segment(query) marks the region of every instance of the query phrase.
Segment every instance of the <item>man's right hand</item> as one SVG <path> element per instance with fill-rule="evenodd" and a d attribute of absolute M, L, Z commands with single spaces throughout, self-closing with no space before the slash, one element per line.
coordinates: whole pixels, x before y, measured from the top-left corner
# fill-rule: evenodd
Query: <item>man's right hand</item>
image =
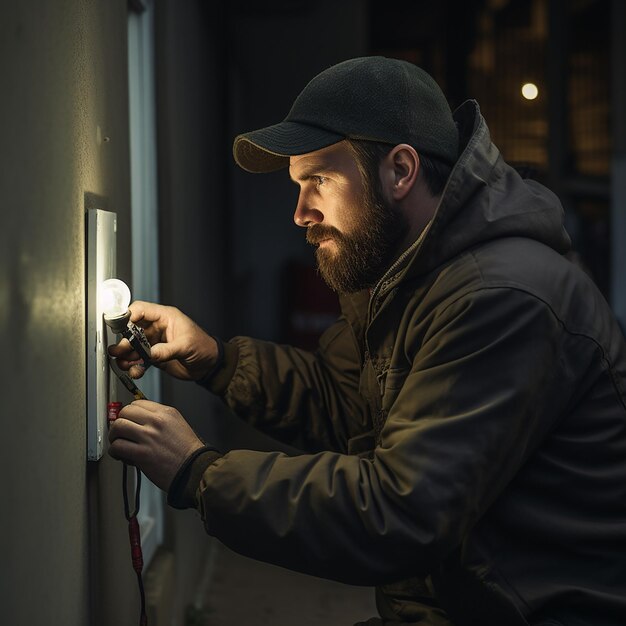
<path fill-rule="evenodd" d="M 136 301 L 130 305 L 131 316 L 130 320 L 143 329 L 151 346 L 151 357 L 153 363 L 174 377 L 184 380 L 199 380 L 211 371 L 216 363 L 218 353 L 217 342 L 188 317 L 175 307 L 166 306 L 140 301 Z M 128 372 L 132 378 L 140 378 L 146 370 L 142 367 L 139 354 L 133 350 L 128 340 L 123 339 L 117 344 L 108 347 L 109 354 L 115 358 L 118 365 L 121 369 Z"/>

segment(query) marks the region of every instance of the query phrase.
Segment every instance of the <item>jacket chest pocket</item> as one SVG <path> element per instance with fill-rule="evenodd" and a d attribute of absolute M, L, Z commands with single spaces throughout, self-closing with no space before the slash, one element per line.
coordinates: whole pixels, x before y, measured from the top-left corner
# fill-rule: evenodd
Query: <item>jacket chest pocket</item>
<path fill-rule="evenodd" d="M 390 368 L 385 371 L 383 375 L 382 398 L 381 405 L 383 410 L 388 412 L 390 411 L 405 383 L 410 369 L 402 367 L 403 368 Z"/>
<path fill-rule="evenodd" d="M 361 395 L 367 403 L 373 428 L 372 432 L 375 446 L 379 443 L 379 438 L 381 427 L 380 423 L 381 403 L 381 391 L 379 386 L 378 375 L 370 356 L 366 353 L 365 361 L 361 373 L 359 390 Z"/>
<path fill-rule="evenodd" d="M 383 359 L 373 360 L 367 357 L 362 371 L 360 391 L 367 402 L 371 412 L 375 445 L 381 444 L 381 433 L 390 410 L 397 398 L 406 378 L 408 372 L 407 368 L 390 368 L 389 359 Z"/>
<path fill-rule="evenodd" d="M 405 383 L 409 370 L 406 368 L 387 368 L 379 377 L 381 388 L 381 404 L 379 416 L 380 428 L 378 432 L 378 440 L 380 443 L 382 429 L 387 420 L 388 416 L 394 405 Z"/>
<path fill-rule="evenodd" d="M 363 391 L 372 412 L 373 431 L 376 445 L 381 444 L 381 434 L 387 418 L 403 387 L 409 372 L 409 368 L 390 368 L 387 361 L 380 370 L 370 362 L 368 367 L 364 369 Z"/>

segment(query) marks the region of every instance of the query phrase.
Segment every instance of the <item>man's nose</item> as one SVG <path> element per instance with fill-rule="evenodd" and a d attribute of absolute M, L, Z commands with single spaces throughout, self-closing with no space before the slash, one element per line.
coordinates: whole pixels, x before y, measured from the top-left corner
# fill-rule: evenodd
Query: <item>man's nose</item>
<path fill-rule="evenodd" d="M 307 200 L 300 195 L 294 214 L 294 221 L 298 226 L 307 227 L 312 224 L 323 222 L 323 213 L 319 210 L 309 205 L 306 201 Z"/>

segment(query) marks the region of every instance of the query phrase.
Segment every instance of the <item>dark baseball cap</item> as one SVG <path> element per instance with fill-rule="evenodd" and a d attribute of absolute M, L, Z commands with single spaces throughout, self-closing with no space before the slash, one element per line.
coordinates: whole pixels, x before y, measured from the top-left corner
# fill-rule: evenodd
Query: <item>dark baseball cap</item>
<path fill-rule="evenodd" d="M 423 154 L 439 158 L 452 165 L 458 158 L 458 132 L 448 103 L 441 89 L 429 74 L 415 65 L 405 61 L 377 56 L 347 60 L 324 70 L 309 82 L 296 99 L 286 118 L 278 124 L 239 135 L 234 139 L 233 154 L 238 165 L 249 172 L 270 172 L 289 166 L 289 157 L 316 151 L 348 138 L 368 140 L 392 144 L 407 143 Z"/>

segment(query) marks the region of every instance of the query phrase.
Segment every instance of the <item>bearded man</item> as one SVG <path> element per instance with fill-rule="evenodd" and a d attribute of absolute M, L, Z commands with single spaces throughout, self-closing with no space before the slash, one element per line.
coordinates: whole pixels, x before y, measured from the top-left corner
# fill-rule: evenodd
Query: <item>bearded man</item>
<path fill-rule="evenodd" d="M 175 409 L 140 400 L 124 408 L 110 431 L 110 454 L 138 465 L 167 495 L 172 507 L 198 509 L 207 531 L 241 554 L 299 571 L 352 584 L 377 586 L 378 624 L 514 626 L 535 625 L 624 625 L 626 610 L 626 346 L 615 319 L 592 281 L 564 256 L 570 246 L 558 198 L 536 182 L 524 180 L 501 158 L 475 102 L 468 101 L 452 114 L 439 87 L 427 73 L 404 61 L 368 56 L 343 62 L 321 73 L 304 88 L 283 123 L 236 137 L 233 152 L 239 166 L 256 173 L 286 168 L 300 190 L 294 218 L 314 246 L 321 275 L 341 296 L 343 315 L 323 336 L 315 353 L 240 336 L 225 343 L 208 335 L 177 309 L 143 302 L 131 305 L 132 320 L 145 327 L 157 363 L 170 374 L 202 384 L 255 427 L 304 451 L 300 456 L 237 449 L 224 454 L 200 441 Z M 110 350 L 123 368 L 140 377 L 138 359 L 125 340 Z"/>

